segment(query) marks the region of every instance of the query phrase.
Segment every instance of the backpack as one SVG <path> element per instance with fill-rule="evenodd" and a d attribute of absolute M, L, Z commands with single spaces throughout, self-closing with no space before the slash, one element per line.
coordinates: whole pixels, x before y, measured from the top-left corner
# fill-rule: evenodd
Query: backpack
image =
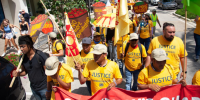
<path fill-rule="evenodd" d="M 143 63 L 142 50 L 141 44 L 142 43 L 138 42 L 138 46 L 140 51 L 141 57 L 141 63 Z M 124 57 L 125 57 L 129 47 L 130 43 L 127 43 L 126 47 L 125 48 L 125 52 Z"/>
<path fill-rule="evenodd" d="M 55 48 L 57 44 L 57 43 L 61 43 L 63 48 L 63 55 L 64 53 L 63 57 L 65 57 L 65 53 L 66 45 L 62 40 L 58 40 L 55 44 Z M 58 53 L 57 47 L 56 50 Z"/>

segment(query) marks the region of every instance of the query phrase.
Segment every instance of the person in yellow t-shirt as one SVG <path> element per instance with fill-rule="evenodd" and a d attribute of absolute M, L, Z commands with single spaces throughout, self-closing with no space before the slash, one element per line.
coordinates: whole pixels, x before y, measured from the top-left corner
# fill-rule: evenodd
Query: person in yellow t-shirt
<path fill-rule="evenodd" d="M 141 21 L 138 29 L 138 33 L 140 37 L 139 39 L 140 43 L 144 45 L 146 50 L 148 50 L 150 42 L 152 38 L 151 30 L 151 26 L 148 20 L 148 18 L 143 17 L 143 21 L 142 22 Z"/>
<path fill-rule="evenodd" d="M 127 54 L 122 53 L 122 57 L 126 56 L 125 57 L 125 68 L 126 84 L 126 90 L 132 90 L 136 91 L 137 89 L 137 81 L 138 75 L 140 71 L 143 67 L 143 64 L 141 63 L 145 63 L 141 61 L 145 61 L 147 56 L 146 51 L 144 46 L 139 43 L 138 36 L 136 33 L 132 33 L 131 35 L 130 33 L 130 40 L 128 44 L 127 43 L 128 48 L 127 51 L 124 52 Z M 134 77 L 133 85 L 131 88 L 132 82 L 132 76 Z M 129 44 L 130 42 L 130 46 Z"/>
<path fill-rule="evenodd" d="M 165 50 L 167 54 L 167 55 L 170 59 L 166 61 L 167 64 L 171 64 L 174 68 L 176 76 L 177 75 L 178 75 L 180 71 L 179 64 L 180 62 L 181 64 L 182 69 L 184 69 L 184 46 L 183 42 L 180 38 L 175 36 L 175 29 L 174 24 L 170 23 L 166 23 L 168 22 L 164 23 L 163 28 L 163 35 L 161 35 L 157 37 L 154 38 L 151 42 L 149 48 L 147 52 L 148 53 L 147 60 L 145 64 L 145 66 L 149 66 L 151 60 L 150 57 L 153 50 L 157 48 L 161 48 Z M 186 62 L 185 73 L 187 73 L 187 50 L 185 53 L 186 58 Z M 180 76 L 182 77 L 183 75 L 183 71 Z M 185 76 L 186 78 L 186 75 Z"/>
<path fill-rule="evenodd" d="M 134 15 L 134 14 L 132 10 L 131 11 L 131 6 L 128 6 L 128 10 L 129 18 L 132 22 L 129 26 L 129 33 L 133 33 L 137 31 L 137 24 L 134 18 L 133 19 Z"/>
<path fill-rule="evenodd" d="M 105 45 L 101 44 L 98 44 L 94 46 L 94 50 L 90 53 L 93 53 L 94 55 L 94 60 L 90 60 L 86 65 L 82 73 L 81 70 L 81 65 L 77 63 L 75 67 L 78 72 L 79 80 L 81 84 L 84 84 L 86 82 L 87 78 L 90 78 L 91 82 L 91 87 L 92 95 L 93 95 L 99 90 L 104 88 L 108 88 L 106 89 L 109 90 L 113 87 L 117 86 L 117 85 L 121 84 L 122 80 L 122 78 L 121 74 L 119 70 L 119 67 L 116 62 L 111 61 L 107 59 L 106 60 L 107 52 L 107 47 Z M 116 81 L 113 81 L 114 77 Z"/>
<path fill-rule="evenodd" d="M 200 70 L 198 70 L 193 77 L 192 81 L 192 85 L 199 85 L 200 87 Z"/>
<path fill-rule="evenodd" d="M 166 64 L 166 60 L 169 59 L 166 54 L 165 50 L 159 48 L 152 50 L 151 58 L 152 64 L 148 66 L 142 70 L 141 71 L 138 76 L 138 88 L 141 90 L 146 89 L 150 89 L 156 92 L 158 92 L 161 88 L 162 87 L 166 86 L 170 86 L 170 85 L 179 83 L 176 75 L 172 65 L 168 64 Z M 186 80 L 185 81 L 184 79 L 179 82 L 184 86 L 186 86 L 187 85 Z"/>
<path fill-rule="evenodd" d="M 90 52 L 94 49 L 91 48 L 91 38 L 86 37 L 82 39 L 82 48 L 83 48 L 80 53 L 83 64 L 82 66 L 81 64 L 81 66 L 83 70 L 87 62 L 94 59 L 93 55 L 94 54 Z M 87 79 L 86 83 L 87 87 L 88 90 L 90 95 L 91 95 L 91 84 L 90 79 Z"/>
<path fill-rule="evenodd" d="M 94 38 L 92 42 L 91 43 L 93 49 L 95 45 L 98 44 L 105 44 L 107 46 L 106 42 L 105 41 L 107 40 L 102 41 L 101 38 L 101 34 L 98 32 L 96 32 L 93 34 Z"/>
<path fill-rule="evenodd" d="M 195 48 L 195 52 L 196 56 L 195 61 L 198 61 L 200 54 L 200 17 L 198 16 L 197 15 L 195 19 L 196 25 L 196 27 L 194 31 L 194 39 L 196 44 Z"/>
<path fill-rule="evenodd" d="M 145 16 L 146 19 L 147 17 L 148 21 L 148 22 L 150 25 L 151 30 L 152 38 L 154 37 L 153 34 L 154 36 L 153 31 L 153 22 L 152 21 L 149 13 L 146 13 Z"/>
<path fill-rule="evenodd" d="M 47 91 L 52 94 L 51 95 L 51 100 L 55 100 L 55 93 L 57 90 L 58 89 L 53 86 L 57 86 L 62 88 L 70 92 L 71 92 L 71 82 L 73 82 L 73 80 L 74 82 L 73 75 L 71 67 L 66 64 L 62 63 L 60 63 L 57 57 L 53 56 L 52 56 L 48 58 L 45 63 L 46 69 L 45 68 L 45 73 L 47 76 Z M 50 94 L 46 94 L 46 95 L 50 95 Z"/>
<path fill-rule="evenodd" d="M 129 34 L 127 34 L 123 36 L 119 38 L 119 39 L 116 44 L 117 48 L 117 57 L 120 71 L 122 75 L 123 76 L 124 76 L 123 73 L 123 68 L 124 62 L 122 60 L 121 55 L 120 57 L 121 53 L 124 52 L 127 42 L 128 44 L 129 38 Z M 122 37 L 123 39 L 123 50 L 122 52 Z"/>
<path fill-rule="evenodd" d="M 50 32 L 49 34 L 51 42 L 52 42 L 52 48 L 51 46 L 52 50 L 52 53 L 49 53 L 50 58 L 51 56 L 55 56 L 58 57 L 59 61 L 63 63 L 65 63 L 64 56 L 63 57 L 64 53 L 62 42 L 61 44 L 59 40 L 57 40 L 57 34 L 54 32 Z"/>

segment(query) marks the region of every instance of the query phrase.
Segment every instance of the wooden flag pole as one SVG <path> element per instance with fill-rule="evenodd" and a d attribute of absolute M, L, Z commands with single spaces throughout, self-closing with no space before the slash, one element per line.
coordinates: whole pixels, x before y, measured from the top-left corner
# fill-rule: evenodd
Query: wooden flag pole
<path fill-rule="evenodd" d="M 48 34 L 48 42 L 49 52 L 50 50 L 50 44 L 49 41 L 50 43 L 50 38 Z"/>
<path fill-rule="evenodd" d="M 186 33 L 187 27 L 187 4 L 185 7 L 185 30 L 184 43 L 184 68 L 182 69 L 183 71 L 183 79 L 185 79 L 185 74 L 186 60 L 185 54 L 186 52 L 186 37 L 187 31 Z"/>
<path fill-rule="evenodd" d="M 24 56 L 23 54 L 22 56 L 19 63 L 17 68 L 16 71 L 18 72 L 19 69 L 22 63 Z M 12 88 L 14 82 L 16 77 L 13 77 L 11 82 L 9 86 L 9 88 Z"/>
<path fill-rule="evenodd" d="M 59 29 L 56 23 L 53 19 L 49 12 L 44 4 L 42 0 L 40 0 L 43 6 L 49 15 L 57 29 L 62 38 L 65 42 L 66 43 L 67 43 Z M 74 57 L 71 51 L 69 49 L 70 54 L 71 54 L 73 59 L 75 62 L 76 64 L 77 62 Z M 66 45 L 66 46 L 68 49 L 70 48 Z"/>

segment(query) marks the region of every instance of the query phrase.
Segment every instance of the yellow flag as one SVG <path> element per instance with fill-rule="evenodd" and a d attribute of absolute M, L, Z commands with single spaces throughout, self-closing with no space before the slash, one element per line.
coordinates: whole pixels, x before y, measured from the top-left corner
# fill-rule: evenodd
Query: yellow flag
<path fill-rule="evenodd" d="M 114 44 L 116 44 L 120 37 L 127 34 L 128 32 L 129 34 L 129 18 L 128 13 L 127 0 L 118 0 L 117 11 L 116 16 L 116 20 L 115 33 Z"/>
<path fill-rule="evenodd" d="M 81 57 L 79 53 L 80 49 L 79 48 L 78 41 L 76 37 L 75 33 L 70 23 L 67 13 L 65 13 L 66 21 L 65 19 L 66 27 L 66 47 L 67 47 L 65 51 L 67 52 L 65 52 L 66 58 L 66 64 L 67 64 L 72 67 L 74 68 L 75 64 L 74 63 L 74 59 L 75 61 L 75 62 L 81 64 L 81 65 L 83 64 L 81 58 Z"/>

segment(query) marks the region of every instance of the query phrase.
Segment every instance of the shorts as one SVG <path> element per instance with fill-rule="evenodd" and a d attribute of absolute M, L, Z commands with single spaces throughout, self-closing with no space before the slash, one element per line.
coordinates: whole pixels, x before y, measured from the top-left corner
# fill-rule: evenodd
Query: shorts
<path fill-rule="evenodd" d="M 10 39 L 13 38 L 13 33 L 6 33 L 5 36 L 6 39 Z"/>
<path fill-rule="evenodd" d="M 21 31 L 21 34 L 25 35 L 28 34 L 28 30 L 25 30 Z"/>

